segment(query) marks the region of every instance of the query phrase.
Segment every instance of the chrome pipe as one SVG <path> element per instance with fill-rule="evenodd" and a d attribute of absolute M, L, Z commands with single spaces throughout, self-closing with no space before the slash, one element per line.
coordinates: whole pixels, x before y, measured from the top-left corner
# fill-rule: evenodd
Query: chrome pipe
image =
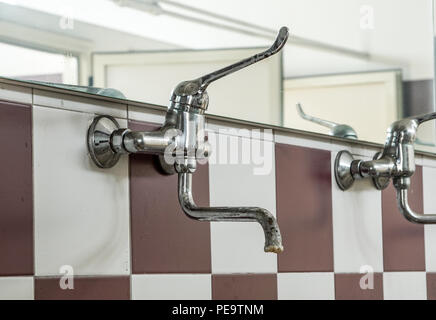
<path fill-rule="evenodd" d="M 199 207 L 195 204 L 192 193 L 192 173 L 178 173 L 178 192 L 179 202 L 186 215 L 193 219 L 201 221 L 236 221 L 257 222 L 263 227 L 265 238 L 264 252 L 270 252 L 279 253 L 283 251 L 281 235 L 276 219 L 268 210 L 258 207 Z"/>
<path fill-rule="evenodd" d="M 160 130 L 162 131 L 150 132 L 145 132 L 129 131 L 124 134 L 123 141 L 123 145 L 125 149 L 129 153 L 140 153 L 138 152 L 156 153 L 161 154 L 165 152 L 166 148 L 172 144 L 173 140 L 167 131 Z"/>
<path fill-rule="evenodd" d="M 397 199 L 397 203 L 400 211 L 407 220 L 414 223 L 425 224 L 436 224 L 436 214 L 422 214 L 414 212 L 410 207 L 408 203 L 408 193 L 407 189 L 396 189 Z"/>

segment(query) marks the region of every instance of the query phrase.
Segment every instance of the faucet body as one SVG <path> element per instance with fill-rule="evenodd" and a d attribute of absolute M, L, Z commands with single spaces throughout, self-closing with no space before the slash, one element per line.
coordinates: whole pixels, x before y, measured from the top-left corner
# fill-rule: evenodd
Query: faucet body
<path fill-rule="evenodd" d="M 417 223 L 430 224 L 436 224 L 436 214 L 422 214 L 414 212 L 410 207 L 408 203 L 407 191 L 410 186 L 411 177 L 415 171 L 415 163 L 414 144 L 419 125 L 426 121 L 436 119 L 436 113 L 432 113 L 398 120 L 391 124 L 387 131 L 387 136 L 383 150 L 375 154 L 373 160 L 366 161 L 353 158 L 350 152 L 344 150 L 339 152 L 335 161 L 335 176 L 338 186 L 343 190 L 350 188 L 354 181 L 360 179 L 371 178 L 376 188 L 380 190 L 385 189 L 389 184 L 391 178 L 396 191 L 398 208 L 407 220 Z"/>
<path fill-rule="evenodd" d="M 278 224 L 274 216 L 266 209 L 255 207 L 197 207 L 193 199 L 192 190 L 192 174 L 196 172 L 197 160 L 207 158 L 210 153 L 210 146 L 205 137 L 205 112 L 208 107 L 209 98 L 206 89 L 210 83 L 227 75 L 264 59 L 280 51 L 286 43 L 288 36 L 288 28 L 282 27 L 274 44 L 265 51 L 226 67 L 194 80 L 181 82 L 172 92 L 164 124 L 159 130 L 151 132 L 142 132 L 132 131 L 127 128 L 120 128 L 115 119 L 108 116 L 99 116 L 95 118 L 88 131 L 88 149 L 91 157 L 96 165 L 102 168 L 109 168 L 116 164 L 121 154 L 138 153 L 150 153 L 158 155 L 163 169 L 169 174 L 178 173 L 178 188 L 179 202 L 183 211 L 191 218 L 202 221 L 251 221 L 258 222 L 264 230 L 265 238 L 265 252 L 271 252 L 278 253 L 283 251 L 282 240 Z"/>

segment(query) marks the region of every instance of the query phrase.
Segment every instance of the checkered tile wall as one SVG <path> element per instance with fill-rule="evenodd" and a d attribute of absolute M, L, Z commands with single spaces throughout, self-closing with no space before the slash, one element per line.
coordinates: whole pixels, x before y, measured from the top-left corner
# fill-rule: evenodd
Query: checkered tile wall
<path fill-rule="evenodd" d="M 200 205 L 239 206 L 244 205 L 265 207 L 278 218 L 286 251 L 279 255 L 263 253 L 263 233 L 258 224 L 246 222 L 197 222 L 186 217 L 178 206 L 176 177 L 162 174 L 153 156 L 143 155 L 125 156 L 113 169 L 103 170 L 95 167 L 87 155 L 85 133 L 95 114 L 108 114 L 117 118 L 121 125 L 137 130 L 150 130 L 164 120 L 161 113 L 122 104 L 112 103 L 2 84 L 0 91 L 0 142 L 2 149 L 0 164 L 0 299 L 428 299 L 436 299 L 436 227 L 415 225 L 406 221 L 397 210 L 392 186 L 383 192 L 375 190 L 369 182 L 361 181 L 346 193 L 339 190 L 332 176 L 332 164 L 338 151 L 344 149 L 365 158 L 371 158 L 375 151 L 355 144 L 340 143 L 276 131 L 272 137 L 264 137 L 263 152 L 271 157 L 270 170 L 261 175 L 252 173 L 258 164 L 240 161 L 226 162 L 214 161 L 200 166 L 194 176 L 194 196 Z M 436 159 L 417 157 L 417 170 L 413 178 L 411 204 L 416 211 L 436 212 Z M 208 122 L 209 134 L 232 139 L 243 145 L 257 140 L 236 130 L 223 133 L 220 129 L 230 127 L 229 123 Z M 65 266 L 71 266 L 74 274 L 74 290 L 60 287 Z M 372 288 L 361 289 L 362 278 L 369 269 L 374 271 Z M 211 141 L 215 160 L 223 158 L 223 145 L 216 139 Z"/>

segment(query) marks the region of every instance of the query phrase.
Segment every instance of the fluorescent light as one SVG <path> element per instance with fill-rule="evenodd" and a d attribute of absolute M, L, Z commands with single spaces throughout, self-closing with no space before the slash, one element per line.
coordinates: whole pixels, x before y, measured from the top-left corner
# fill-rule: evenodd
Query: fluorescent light
<path fill-rule="evenodd" d="M 111 0 L 114 2 L 118 5 L 122 7 L 126 7 L 135 9 L 147 12 L 154 15 L 158 15 L 162 14 L 162 9 L 157 2 L 158 1 L 150 0 L 143 1 L 139 0 Z"/>

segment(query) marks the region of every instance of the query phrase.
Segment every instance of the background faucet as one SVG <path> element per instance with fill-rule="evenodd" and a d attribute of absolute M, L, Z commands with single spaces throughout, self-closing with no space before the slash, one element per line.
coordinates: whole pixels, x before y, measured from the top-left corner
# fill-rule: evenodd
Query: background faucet
<path fill-rule="evenodd" d="M 416 139 L 417 130 L 420 124 L 429 120 L 436 119 L 436 112 L 418 116 L 410 117 L 396 121 L 387 129 L 387 136 L 383 151 L 375 154 L 373 160 L 367 161 L 359 160 L 354 158 L 351 153 L 345 150 L 339 152 L 335 161 L 335 176 L 338 186 L 343 190 L 349 189 L 356 179 L 372 178 L 376 188 L 380 190 L 386 188 L 392 178 L 397 195 L 397 202 L 399 209 L 405 217 L 411 222 L 427 224 L 436 224 L 436 214 L 422 214 L 414 212 L 410 207 L 408 203 L 408 190 L 410 186 L 410 177 L 415 173 L 414 143 Z"/>
<path fill-rule="evenodd" d="M 109 116 L 100 116 L 96 117 L 88 130 L 88 149 L 91 157 L 95 164 L 102 168 L 109 168 L 115 165 L 122 154 L 147 152 L 159 155 L 160 162 L 164 170 L 169 174 L 178 173 L 178 188 L 179 202 L 183 211 L 191 218 L 202 221 L 256 221 L 262 226 L 265 236 L 265 252 L 273 252 L 278 253 L 283 251 L 282 241 L 279 227 L 275 218 L 270 212 L 265 209 L 256 207 L 197 207 L 192 197 L 192 174 L 196 171 L 197 160 L 208 157 L 210 153 L 210 147 L 205 138 L 205 119 L 204 114 L 208 107 L 209 98 L 206 89 L 213 82 L 227 75 L 267 58 L 281 50 L 287 41 L 289 33 L 287 27 L 282 27 L 273 45 L 267 50 L 248 58 L 196 79 L 179 83 L 171 94 L 170 103 L 163 126 L 156 132 L 144 132 L 132 131 L 127 128 L 120 128 L 115 119 Z"/>
<path fill-rule="evenodd" d="M 350 126 L 345 124 L 340 124 L 330 121 L 322 119 L 309 115 L 304 112 L 300 103 L 297 103 L 296 106 L 298 112 L 301 118 L 318 124 L 325 127 L 329 128 L 330 130 L 329 134 L 333 136 L 344 138 L 353 139 L 358 139 L 356 131 Z"/>

